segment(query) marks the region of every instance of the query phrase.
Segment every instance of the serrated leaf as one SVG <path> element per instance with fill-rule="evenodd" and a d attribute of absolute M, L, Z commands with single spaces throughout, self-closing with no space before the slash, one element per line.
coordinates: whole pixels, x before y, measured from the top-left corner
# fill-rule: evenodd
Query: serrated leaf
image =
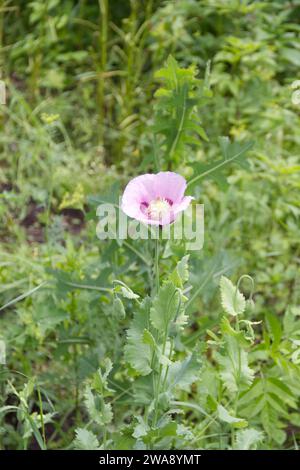
<path fill-rule="evenodd" d="M 152 371 L 151 366 L 152 353 L 151 346 L 144 341 L 144 331 L 148 329 L 149 321 L 150 299 L 146 298 L 135 312 L 130 327 L 127 332 L 127 343 L 125 347 L 125 359 L 131 366 L 135 370 L 142 375 L 147 375 Z"/>
<path fill-rule="evenodd" d="M 174 421 L 170 421 L 170 417 L 168 416 L 162 419 L 161 419 L 156 428 L 150 430 L 146 439 L 144 437 L 144 442 L 149 442 L 154 440 L 158 440 L 156 441 L 161 444 L 169 442 L 170 440 L 171 439 L 177 436 L 177 423 Z"/>
<path fill-rule="evenodd" d="M 143 333 L 143 341 L 144 343 L 149 345 L 153 351 L 154 350 L 157 348 L 156 342 L 152 334 L 149 330 L 145 329 Z"/>
<path fill-rule="evenodd" d="M 188 387 L 199 378 L 200 374 L 200 365 L 195 352 L 187 357 L 182 361 L 177 361 L 172 363 L 169 367 L 168 376 L 167 375 L 168 388 L 171 390 L 177 387 L 184 389 Z"/>
<path fill-rule="evenodd" d="M 139 295 L 134 293 L 128 286 L 121 286 L 120 289 L 120 291 L 124 298 L 130 299 L 134 299 L 134 300 L 139 298 L 140 297 Z"/>
<path fill-rule="evenodd" d="M 249 346 L 250 343 L 246 337 L 243 331 L 237 331 L 233 328 L 231 326 L 228 318 L 227 317 L 223 317 L 221 321 L 221 332 L 225 335 L 229 335 L 233 337 L 238 341 L 240 345 L 245 347 Z"/>
<path fill-rule="evenodd" d="M 138 439 L 147 435 L 150 429 L 148 425 L 141 416 L 136 416 L 137 424 L 134 429 L 134 431 L 132 435 L 134 438 Z"/>
<path fill-rule="evenodd" d="M 257 445 L 263 440 L 263 433 L 260 431 L 255 430 L 255 429 L 250 428 L 248 429 L 241 430 L 236 432 L 235 437 L 235 447 L 233 447 L 237 450 L 255 450 L 257 449 Z"/>
<path fill-rule="evenodd" d="M 244 419 L 232 416 L 223 406 L 219 404 L 217 408 L 217 410 L 218 416 L 220 420 L 229 424 L 233 427 L 240 428 L 246 427 L 249 423 Z"/>
<path fill-rule="evenodd" d="M 81 428 L 77 428 L 75 432 L 76 433 L 76 437 L 74 441 L 74 445 L 76 449 L 81 450 L 99 450 L 100 448 L 99 443 L 95 434 L 90 431 L 86 429 Z"/>
<path fill-rule="evenodd" d="M 112 391 L 108 386 L 108 382 L 107 380 L 110 373 L 113 367 L 111 360 L 109 358 L 105 358 L 104 363 L 104 371 L 102 371 L 100 367 L 93 376 L 92 385 L 93 389 L 103 396 L 110 395 Z"/>
<path fill-rule="evenodd" d="M 110 403 L 105 403 L 102 397 L 94 395 L 89 387 L 87 387 L 84 396 L 84 403 L 91 419 L 96 423 L 101 426 L 108 424 L 112 421 L 113 416 Z"/>
<path fill-rule="evenodd" d="M 254 372 L 248 365 L 248 354 L 240 346 L 236 338 L 228 336 L 225 338 L 226 346 L 225 351 L 223 355 L 216 353 L 216 359 L 220 366 L 220 376 L 225 386 L 231 393 L 235 393 L 243 387 L 250 386 L 254 378 Z"/>
<path fill-rule="evenodd" d="M 180 306 L 180 295 L 175 286 L 172 282 L 168 281 L 161 286 L 157 295 L 154 299 L 153 304 L 150 310 L 150 317 L 152 325 L 159 331 L 162 333 L 167 329 L 171 321 L 174 320 Z"/>
<path fill-rule="evenodd" d="M 221 303 L 224 310 L 227 314 L 235 316 L 237 315 L 241 315 L 244 311 L 246 307 L 246 301 L 244 295 L 240 293 L 230 280 L 223 275 L 220 280 L 221 299 Z"/>
<path fill-rule="evenodd" d="M 189 255 L 185 255 L 177 264 L 176 267 L 169 277 L 170 281 L 172 281 L 176 287 L 183 288 L 184 284 L 188 281 L 189 277 L 189 271 L 188 267 Z"/>

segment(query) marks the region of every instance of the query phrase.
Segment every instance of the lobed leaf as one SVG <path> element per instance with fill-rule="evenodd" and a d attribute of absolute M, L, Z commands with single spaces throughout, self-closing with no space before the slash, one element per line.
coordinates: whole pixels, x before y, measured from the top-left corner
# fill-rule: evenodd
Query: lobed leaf
<path fill-rule="evenodd" d="M 236 287 L 232 283 L 229 279 L 224 276 L 222 276 L 220 280 L 221 299 L 221 303 L 224 310 L 227 314 L 235 316 L 240 315 L 245 311 L 246 305 L 246 301 L 244 295 L 238 291 Z"/>

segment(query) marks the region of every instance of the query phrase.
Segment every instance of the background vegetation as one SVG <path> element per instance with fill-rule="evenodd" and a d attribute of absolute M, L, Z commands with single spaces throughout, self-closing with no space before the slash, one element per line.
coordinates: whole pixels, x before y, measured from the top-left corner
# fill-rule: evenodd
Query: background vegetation
<path fill-rule="evenodd" d="M 0 435 L 2 449 L 52 448 L 240 448 L 295 449 L 299 440 L 300 349 L 299 266 L 300 113 L 292 83 L 299 79 L 300 53 L 300 1 L 196 0 L 161 1 L 113 0 L 54 0 L 0 1 L 0 65 L 7 89 L 7 104 L 0 107 L 0 212 L 1 216 L 0 273 L 0 337 L 6 344 L 7 364 L 0 366 Z M 176 342 L 174 353 L 177 361 L 198 354 L 161 407 L 160 415 L 152 421 L 147 371 L 128 357 L 127 330 L 130 324 L 135 344 L 142 340 L 131 321 L 137 310 L 135 294 L 145 298 L 152 284 L 152 246 L 141 242 L 99 241 L 95 235 L 96 225 L 95 209 L 102 200 L 117 202 L 124 186 L 132 176 L 158 169 L 157 154 L 161 169 L 173 169 L 190 180 L 222 156 L 218 137 L 226 136 L 243 147 L 248 140 L 256 142 L 241 165 L 226 165 L 224 172 L 198 179 L 189 192 L 205 205 L 205 249 L 189 254 L 190 277 L 177 279 L 182 288 L 186 282 L 188 323 Z M 218 287 L 221 275 L 229 276 L 235 285 L 244 273 L 255 279 L 254 303 L 248 304 L 242 335 L 230 325 L 230 308 L 221 301 Z M 197 119 L 197 128 L 186 128 L 174 146 L 182 95 L 174 93 L 174 83 L 168 77 L 172 68 L 189 99 L 191 118 Z M 184 245 L 168 243 L 161 258 L 161 276 L 164 280 L 185 254 Z M 248 299 L 253 294 L 250 280 L 243 277 L 239 287 Z M 242 362 L 243 377 L 236 377 L 235 361 Z M 117 279 L 130 286 L 130 290 L 112 284 Z M 172 102 L 165 100 L 166 93 L 174 97 Z"/>

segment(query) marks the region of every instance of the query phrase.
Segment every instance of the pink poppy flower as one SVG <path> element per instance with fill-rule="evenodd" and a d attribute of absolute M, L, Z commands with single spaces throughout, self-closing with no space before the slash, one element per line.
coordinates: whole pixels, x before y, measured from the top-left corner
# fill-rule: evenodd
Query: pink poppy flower
<path fill-rule="evenodd" d="M 178 214 L 186 209 L 189 205 L 193 197 L 184 195 L 187 184 L 185 179 L 180 175 L 176 173 L 167 171 L 169 172 L 160 172 L 156 174 L 146 174 L 136 177 L 129 182 L 124 191 L 122 199 L 121 207 L 125 214 L 131 217 L 147 224 L 158 225 L 164 225 L 169 224 L 175 220 Z"/>

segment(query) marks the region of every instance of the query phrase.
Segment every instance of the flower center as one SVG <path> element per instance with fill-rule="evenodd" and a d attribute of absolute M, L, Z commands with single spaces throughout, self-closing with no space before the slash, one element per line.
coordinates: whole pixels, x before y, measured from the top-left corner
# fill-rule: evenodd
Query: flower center
<path fill-rule="evenodd" d="M 170 210 L 171 204 L 167 199 L 163 198 L 158 198 L 156 199 L 151 201 L 147 207 L 147 211 L 148 217 L 154 220 L 161 220 L 163 219 L 169 214 Z"/>

